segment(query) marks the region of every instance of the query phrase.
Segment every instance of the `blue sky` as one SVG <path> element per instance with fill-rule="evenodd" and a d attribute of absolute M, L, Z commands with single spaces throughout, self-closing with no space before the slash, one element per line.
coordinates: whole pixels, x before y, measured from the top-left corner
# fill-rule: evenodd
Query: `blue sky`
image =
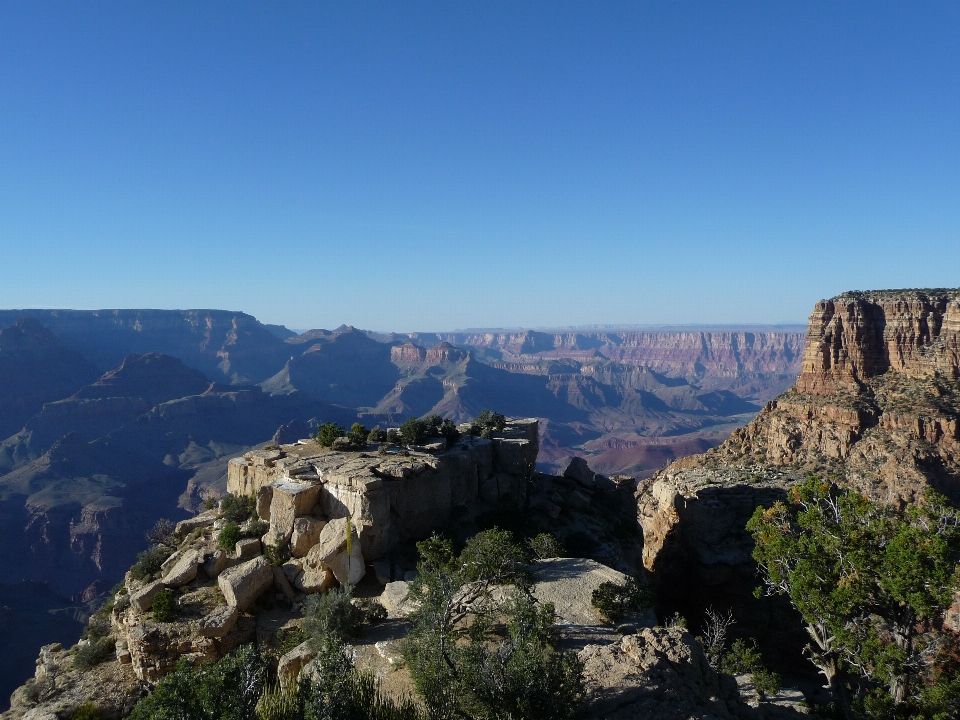
<path fill-rule="evenodd" d="M 211 307 L 241 310 L 296 328 L 354 326 L 397 331 L 609 323 L 761 323 L 805 320 L 815 301 L 848 289 L 960 286 L 960 5 L 947 3 L 719 2 L 594 3 L 32 2 L 0 2 L 0 307 Z"/>

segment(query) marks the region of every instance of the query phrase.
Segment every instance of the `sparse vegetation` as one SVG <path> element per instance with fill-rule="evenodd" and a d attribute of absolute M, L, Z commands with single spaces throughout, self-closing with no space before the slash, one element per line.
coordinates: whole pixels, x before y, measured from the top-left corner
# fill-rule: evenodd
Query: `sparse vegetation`
<path fill-rule="evenodd" d="M 750 644 L 739 638 L 734 642 L 730 652 L 725 655 L 721 663 L 721 668 L 723 672 L 733 675 L 749 673 L 752 677 L 753 683 L 758 696 L 762 700 L 777 694 L 781 687 L 781 678 L 779 674 L 768 669 L 763 661 L 762 655 L 755 644 Z"/>
<path fill-rule="evenodd" d="M 336 439 L 345 435 L 345 430 L 343 426 L 337 423 L 328 421 L 319 425 L 317 432 L 315 436 L 317 443 L 322 447 L 331 447 Z"/>
<path fill-rule="evenodd" d="M 90 670 L 97 665 L 110 659 L 114 656 L 115 640 L 109 636 L 91 637 L 83 640 L 76 646 L 73 657 L 73 663 L 75 668 L 82 671 Z"/>
<path fill-rule="evenodd" d="M 422 445 L 432 438 L 443 437 L 449 445 L 459 440 L 460 434 L 456 426 L 452 421 L 443 419 L 437 415 L 431 415 L 421 419 L 410 418 L 401 425 L 399 430 L 400 440 L 407 445 Z"/>
<path fill-rule="evenodd" d="M 591 600 L 594 607 L 598 609 L 607 621 L 613 623 L 617 622 L 627 615 L 653 606 L 653 598 L 651 590 L 644 584 L 639 583 L 636 578 L 630 577 L 624 586 L 611 582 L 604 582 L 594 590 Z"/>
<path fill-rule="evenodd" d="M 471 426 L 471 434 L 486 438 L 492 437 L 495 432 L 501 432 L 505 429 L 506 423 L 506 419 L 503 414 L 484 409 L 480 412 L 474 420 Z"/>
<path fill-rule="evenodd" d="M 703 649 L 708 662 L 714 670 L 720 670 L 724 660 L 727 643 L 727 637 L 729 629 L 736 622 L 730 609 L 725 615 L 710 607 L 706 611 L 703 626 L 703 634 L 697 637 Z"/>
<path fill-rule="evenodd" d="M 369 432 L 365 426 L 359 423 L 353 423 L 349 431 L 346 436 L 354 448 L 359 449 L 363 449 L 367 446 L 369 434 Z"/>
<path fill-rule="evenodd" d="M 72 720 L 101 720 L 102 716 L 98 707 L 91 702 L 85 702 L 77 707 L 71 716 Z"/>
<path fill-rule="evenodd" d="M 242 534 L 246 537 L 255 538 L 260 538 L 268 532 L 270 528 L 270 524 L 264 521 L 256 519 L 251 521 Z"/>
<path fill-rule="evenodd" d="M 167 588 L 156 593 L 152 606 L 152 612 L 154 620 L 158 622 L 169 622 L 174 618 L 177 608 L 177 604 L 172 591 Z"/>
<path fill-rule="evenodd" d="M 167 545 L 172 547 L 176 545 L 176 539 L 174 536 L 176 525 L 170 519 L 162 518 L 156 522 L 152 528 L 145 533 L 146 540 L 152 545 Z"/>
<path fill-rule="evenodd" d="M 305 602 L 303 630 L 314 646 L 318 647 L 324 642 L 331 639 L 341 644 L 359 635 L 364 625 L 364 612 L 351 602 L 353 589 L 348 585 L 338 588 L 334 588 L 323 594 L 310 595 Z"/>
<path fill-rule="evenodd" d="M 242 534 L 239 526 L 235 524 L 228 524 L 221 529 L 219 534 L 217 544 L 222 549 L 230 551 L 234 550 L 237 542 L 241 539 Z"/>
<path fill-rule="evenodd" d="M 165 546 L 156 546 L 138 554 L 136 563 L 130 568 L 131 578 L 142 581 L 148 579 L 161 570 L 161 566 L 172 553 L 171 549 Z"/>
<path fill-rule="evenodd" d="M 387 440 L 387 433 L 383 429 L 378 426 L 376 426 L 370 430 L 367 438 L 369 442 L 379 443 Z"/>
<path fill-rule="evenodd" d="M 220 514 L 228 523 L 239 524 L 251 519 L 256 519 L 256 503 L 254 497 L 240 496 L 231 493 L 227 493 L 221 497 L 219 506 L 220 510 Z"/>
<path fill-rule="evenodd" d="M 263 554 L 272 565 L 279 566 L 286 562 L 290 559 L 291 555 L 289 541 L 283 538 L 279 538 L 272 543 L 265 545 Z"/>
<path fill-rule="evenodd" d="M 551 604 L 538 605 L 530 592 L 529 579 L 523 567 L 524 552 L 505 531 L 494 529 L 475 535 L 458 557 L 448 540 L 436 537 L 419 543 L 418 581 L 410 593 L 422 605 L 411 617 L 413 627 L 404 645 L 404 656 L 417 689 L 426 704 L 431 718 L 571 718 L 583 693 L 582 668 L 576 654 L 553 650 L 553 608 Z M 495 602 L 488 593 L 490 586 L 513 584 L 517 590 L 504 602 Z M 470 615 L 469 628 L 462 622 Z"/>
<path fill-rule="evenodd" d="M 527 540 L 527 544 L 533 557 L 538 560 L 542 560 L 552 558 L 560 558 L 565 556 L 565 551 L 562 545 L 553 535 L 546 533 L 542 533 L 532 538 Z"/>

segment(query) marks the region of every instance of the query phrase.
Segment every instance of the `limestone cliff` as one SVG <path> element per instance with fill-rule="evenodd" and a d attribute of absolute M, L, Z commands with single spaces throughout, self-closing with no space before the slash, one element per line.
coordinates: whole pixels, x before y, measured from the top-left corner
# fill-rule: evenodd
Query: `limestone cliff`
<path fill-rule="evenodd" d="M 250 452 L 228 463 L 228 491 L 241 495 L 256 495 L 263 509 L 261 514 L 277 537 L 291 538 L 296 517 L 312 515 L 314 506 L 327 520 L 351 516 L 359 535 L 366 561 L 381 557 L 402 541 L 422 538 L 447 525 L 457 508 L 494 507 L 509 496 L 517 504 L 525 503 L 525 482 L 532 478 L 538 450 L 538 422 L 533 420 L 511 422 L 503 433 L 491 440 L 476 438 L 436 455 L 429 452 L 403 455 L 327 452 L 310 441 L 269 450 Z M 278 496 L 294 498 L 286 504 L 300 510 L 277 515 Z"/>
<path fill-rule="evenodd" d="M 768 404 L 752 424 L 737 430 L 725 444 L 702 455 L 679 461 L 678 467 L 754 462 L 828 474 L 876 498 L 888 501 L 912 501 L 928 485 L 959 501 L 960 489 L 960 290 L 906 290 L 848 293 L 818 303 L 811 315 L 801 373 L 794 388 Z"/>

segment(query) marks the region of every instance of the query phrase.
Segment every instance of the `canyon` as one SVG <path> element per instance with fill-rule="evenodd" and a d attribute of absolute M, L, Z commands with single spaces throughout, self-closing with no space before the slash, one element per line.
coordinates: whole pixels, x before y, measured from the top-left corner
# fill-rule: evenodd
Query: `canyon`
<path fill-rule="evenodd" d="M 804 337 L 796 332 L 630 332 L 420 334 L 387 336 L 348 327 L 297 334 L 241 313 L 213 310 L 173 311 L 139 310 L 0 310 L 0 417 L 4 431 L 0 446 L 0 550 L 7 558 L 0 581 L 10 593 L 30 596 L 35 582 L 45 583 L 63 617 L 80 618 L 145 547 L 142 533 L 160 517 L 182 519 L 206 498 L 224 492 L 229 460 L 267 442 L 290 442 L 310 434 L 321 421 L 393 427 L 409 417 L 437 413 L 455 420 L 466 420 L 485 408 L 540 420 L 538 470 L 556 475 L 574 454 L 585 456 L 596 471 L 646 477 L 678 457 L 716 446 L 795 379 Z M 56 638 L 18 632 L 12 614 L 0 623 L 0 638 L 27 651 Z"/>

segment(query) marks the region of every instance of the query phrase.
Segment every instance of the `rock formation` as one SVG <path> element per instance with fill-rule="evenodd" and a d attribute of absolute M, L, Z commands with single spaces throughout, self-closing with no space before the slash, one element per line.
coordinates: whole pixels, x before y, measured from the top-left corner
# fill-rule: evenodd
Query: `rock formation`
<path fill-rule="evenodd" d="M 819 303 L 811 316 L 802 370 L 794 388 L 770 403 L 751 424 L 735 432 L 727 443 L 705 455 L 680 461 L 682 466 L 759 462 L 776 467 L 788 467 L 828 475 L 883 501 L 912 501 L 929 486 L 958 502 L 960 493 L 960 290 L 851 292 Z"/>
<path fill-rule="evenodd" d="M 796 617 L 783 602 L 753 599 L 749 592 L 757 583 L 750 536 L 743 527 L 755 508 L 784 499 L 789 488 L 811 471 L 886 502 L 912 502 L 929 486 L 960 500 L 960 446 L 957 426 L 960 401 L 960 290 L 850 293 L 818 303 L 810 319 L 802 372 L 795 386 L 767 405 L 757 418 L 718 447 L 677 461 L 637 487 L 638 519 L 644 534 L 643 565 L 655 575 L 663 612 L 679 610 L 692 619 L 699 619 L 707 606 L 735 609 L 739 632 L 757 637 L 770 651 L 804 644 Z"/>
<path fill-rule="evenodd" d="M 228 490 L 236 494 L 257 496 L 262 518 L 270 521 L 272 538 L 291 540 L 298 520 L 313 517 L 329 521 L 350 516 L 366 561 L 380 558 L 400 542 L 423 537 L 447 524 L 456 508 L 495 507 L 497 503 L 510 497 L 517 505 L 525 501 L 527 480 L 532 480 L 538 449 L 537 420 L 515 421 L 491 440 L 476 438 L 465 441 L 442 453 L 411 451 L 381 455 L 361 452 L 347 453 L 323 451 L 312 441 L 249 453 L 228 463 Z"/>

